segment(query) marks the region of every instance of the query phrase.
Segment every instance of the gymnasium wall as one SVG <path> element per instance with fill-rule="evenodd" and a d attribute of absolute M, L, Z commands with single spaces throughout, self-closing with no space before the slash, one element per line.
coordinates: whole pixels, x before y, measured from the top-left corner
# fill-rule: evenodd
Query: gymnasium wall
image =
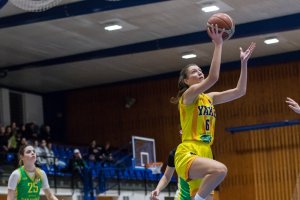
<path fill-rule="evenodd" d="M 10 93 L 14 93 L 20 95 L 21 100 L 22 102 L 22 106 L 18 109 L 22 109 L 22 112 L 23 116 L 21 117 L 23 120 L 21 123 L 33 122 L 40 126 L 40 125 L 44 124 L 43 102 L 43 98 L 41 95 L 24 92 L 17 91 L 4 88 L 0 88 L 0 124 L 6 125 L 10 125 L 12 123 L 11 118 L 11 112 L 12 112 L 10 108 L 12 106 L 10 100 Z"/>
<path fill-rule="evenodd" d="M 292 112 L 285 103 L 285 98 L 288 96 L 300 101 L 299 85 L 300 81 L 300 62 L 287 63 L 264 66 L 253 66 L 249 67 L 247 95 L 237 100 L 221 105 L 216 106 L 217 113 L 216 136 L 213 148 L 216 159 L 226 164 L 229 170 L 228 176 L 220 187 L 220 200 L 235 199 L 251 200 L 270 199 L 275 200 L 290 199 L 295 195 L 297 178 L 300 171 L 300 164 L 297 156 L 300 152 L 300 139 L 298 135 L 300 129 L 299 125 L 244 132 L 233 134 L 229 133 L 225 128 L 275 122 L 286 120 L 299 119 L 300 116 Z M 169 98 L 177 94 L 177 76 L 162 79 L 138 81 L 73 91 L 66 93 L 66 125 L 68 142 L 87 145 L 92 139 L 96 139 L 100 144 L 109 141 L 117 147 L 128 143 L 133 135 L 155 138 L 156 142 L 157 160 L 165 161 L 170 150 L 180 142 L 178 131 L 179 118 L 176 105 L 169 104 Z M 235 87 L 238 80 L 240 69 L 222 71 L 218 82 L 211 91 L 220 91 Z M 130 108 L 125 108 L 125 100 L 127 96 L 136 98 L 136 103 Z"/>
<path fill-rule="evenodd" d="M 107 141 L 111 142 L 112 146 L 121 147 L 128 145 L 131 140 L 132 135 L 145 137 L 156 138 L 157 156 L 158 160 L 167 160 L 168 152 L 172 149 L 180 142 L 180 136 L 178 133 L 179 122 L 177 106 L 169 102 L 170 97 L 177 94 L 177 76 L 176 78 L 157 80 L 148 80 L 141 82 L 134 82 L 126 84 L 120 84 L 112 86 L 94 88 L 71 92 L 67 96 L 66 103 L 67 107 L 66 111 L 67 115 L 66 120 L 67 137 L 71 143 L 82 144 L 82 143 L 89 144 L 92 139 L 96 139 L 98 143 L 103 144 Z M 125 108 L 125 101 L 127 96 L 136 98 L 135 104 L 130 108 Z"/>
<path fill-rule="evenodd" d="M 1 124 L 5 124 L 6 125 L 11 124 L 10 120 L 10 116 L 9 97 L 9 90 L 4 88 L 0 88 L 0 120 Z"/>
<path fill-rule="evenodd" d="M 300 152 L 300 125 L 288 126 L 267 129 L 253 130 L 232 134 L 224 130 L 225 128 L 266 123 L 271 123 L 299 119 L 300 115 L 296 114 L 290 110 L 285 102 L 286 97 L 290 97 L 300 102 L 300 92 L 299 88 L 300 78 L 300 64 L 296 62 L 262 67 L 250 68 L 247 95 L 240 99 L 217 107 L 218 113 L 216 142 L 213 149 L 217 160 L 225 163 L 229 169 L 228 176 L 222 184 L 220 194 L 220 199 L 236 199 L 251 200 L 249 199 L 280 200 L 286 199 L 293 200 L 300 199 L 299 193 L 300 185 L 296 183 L 300 173 L 300 164 L 298 156 Z M 238 77 L 238 71 L 233 71 L 222 74 L 224 78 L 218 83 L 218 89 L 222 90 L 230 86 L 230 77 Z"/>

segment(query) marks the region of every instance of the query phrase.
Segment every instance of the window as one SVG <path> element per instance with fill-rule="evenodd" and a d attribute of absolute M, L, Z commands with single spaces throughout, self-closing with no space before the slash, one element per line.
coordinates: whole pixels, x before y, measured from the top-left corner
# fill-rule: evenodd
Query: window
<path fill-rule="evenodd" d="M 17 125 L 23 124 L 24 123 L 23 118 L 24 120 L 23 102 L 23 95 L 19 93 L 14 92 L 10 92 L 9 94 L 10 110 L 10 121 L 12 122 L 16 122 Z"/>

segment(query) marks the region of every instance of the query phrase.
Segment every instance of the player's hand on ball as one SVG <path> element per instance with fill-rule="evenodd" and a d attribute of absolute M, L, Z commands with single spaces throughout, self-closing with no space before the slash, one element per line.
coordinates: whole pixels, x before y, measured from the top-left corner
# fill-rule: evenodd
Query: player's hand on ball
<path fill-rule="evenodd" d="M 222 36 L 225 30 L 226 29 L 222 29 L 222 31 L 219 31 L 218 25 L 212 25 L 210 28 L 209 26 L 207 31 L 209 36 L 210 36 L 212 40 L 215 44 L 219 44 L 223 43 L 223 38 Z"/>

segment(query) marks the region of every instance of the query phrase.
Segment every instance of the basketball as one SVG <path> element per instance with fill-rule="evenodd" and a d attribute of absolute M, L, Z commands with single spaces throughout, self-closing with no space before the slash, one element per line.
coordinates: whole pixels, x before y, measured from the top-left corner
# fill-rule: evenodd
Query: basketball
<path fill-rule="evenodd" d="M 218 25 L 219 32 L 220 30 L 221 32 L 224 27 L 225 31 L 223 34 L 223 40 L 227 40 L 231 38 L 233 35 L 235 30 L 235 26 L 234 22 L 231 17 L 227 14 L 223 13 L 217 13 L 213 15 L 208 19 L 207 24 L 208 27 L 212 27 L 214 25 Z"/>

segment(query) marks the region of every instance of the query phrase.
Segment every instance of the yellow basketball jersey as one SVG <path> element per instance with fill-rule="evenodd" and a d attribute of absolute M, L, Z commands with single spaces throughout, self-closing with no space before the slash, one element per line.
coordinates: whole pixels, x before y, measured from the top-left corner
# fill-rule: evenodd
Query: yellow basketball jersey
<path fill-rule="evenodd" d="M 201 93 L 195 100 L 192 104 L 188 105 L 184 105 L 182 102 L 182 98 L 180 98 L 179 105 L 180 117 L 182 132 L 182 141 L 201 141 L 208 144 L 213 144 L 216 115 L 212 100 L 207 94 Z"/>

